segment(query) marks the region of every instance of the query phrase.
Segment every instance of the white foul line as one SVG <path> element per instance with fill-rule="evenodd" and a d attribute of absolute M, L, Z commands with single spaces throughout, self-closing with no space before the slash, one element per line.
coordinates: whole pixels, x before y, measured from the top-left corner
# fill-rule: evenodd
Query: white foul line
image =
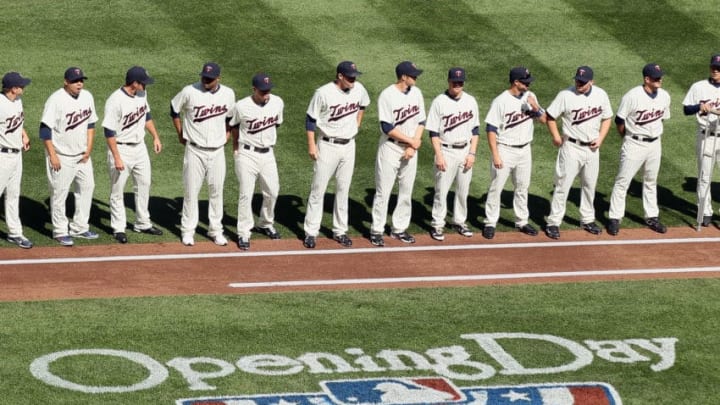
<path fill-rule="evenodd" d="M 264 251 L 260 252 L 244 251 L 239 251 L 224 253 L 200 253 L 149 255 L 125 255 L 90 257 L 43 258 L 39 259 L 20 259 L 0 260 L 0 266 L 9 266 L 47 264 L 85 263 L 102 262 L 155 261 L 255 257 L 303 256 L 316 255 L 337 255 L 401 253 L 428 251 L 477 250 L 512 249 L 572 247 L 577 246 L 645 245 L 696 243 L 720 243 L 720 238 L 715 237 L 709 238 L 694 238 L 622 240 L 577 241 L 559 242 L 545 242 L 490 244 L 447 245 L 442 244 L 427 246 L 382 247 L 339 249 L 307 249 L 287 251 Z"/>
<path fill-rule="evenodd" d="M 282 281 L 243 283 L 232 283 L 227 286 L 233 288 L 295 287 L 312 286 L 327 286 L 381 284 L 410 283 L 425 283 L 471 281 L 484 281 L 518 279 L 583 277 L 602 276 L 617 276 L 640 275 L 700 273 L 720 272 L 720 267 L 700 267 L 696 268 L 641 269 L 631 270 L 598 270 L 558 272 L 525 273 L 503 274 L 473 275 L 438 276 L 382 278 L 351 279 Z"/>

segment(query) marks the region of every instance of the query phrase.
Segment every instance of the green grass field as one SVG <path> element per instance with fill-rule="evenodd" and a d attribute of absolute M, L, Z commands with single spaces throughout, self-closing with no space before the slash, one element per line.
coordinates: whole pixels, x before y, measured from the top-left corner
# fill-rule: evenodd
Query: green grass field
<path fill-rule="evenodd" d="M 271 74 L 287 108 L 276 151 L 282 185 L 276 224 L 285 238 L 300 237 L 313 166 L 305 148 L 304 114 L 314 89 L 332 79 L 339 60 L 356 61 L 373 100 L 358 138 L 358 155 L 351 193 L 351 235 L 367 234 L 374 187 L 374 158 L 379 134 L 376 101 L 381 90 L 394 81 L 394 65 L 410 59 L 425 71 L 418 82 L 427 102 L 445 89 L 447 68 L 458 65 L 468 69 L 467 91 L 477 97 L 483 118 L 492 99 L 506 88 L 509 68 L 524 64 L 537 79 L 531 88 L 546 107 L 558 91 L 570 84 L 577 65 L 593 66 L 596 84 L 607 91 L 615 109 L 625 91 L 640 83 L 642 65 L 657 61 L 668 72 L 664 84 L 673 98 L 672 117 L 666 124 L 659 192 L 662 220 L 673 227 L 695 225 L 695 122 L 682 114 L 681 102 L 690 84 L 707 76 L 710 55 L 720 51 L 717 3 L 708 0 L 583 2 L 577 1 L 332 1 L 295 2 L 286 0 L 197 2 L 161 0 L 30 0 L 5 4 L 0 19 L 3 56 L 0 71 L 16 70 L 33 79 L 23 99 L 32 148 L 25 156 L 21 215 L 27 234 L 37 245 L 55 245 L 50 236 L 47 179 L 38 128 L 44 101 L 62 82 L 62 74 L 68 66 L 81 66 L 89 78 L 85 87 L 93 93 L 101 117 L 106 96 L 123 83 L 125 71 L 134 64 L 144 65 L 157 82 L 148 89 L 155 120 L 166 149 L 153 159 L 152 216 L 166 234 L 159 239 L 133 234 L 131 242 L 178 241 L 182 196 L 182 152 L 168 114 L 170 99 L 185 85 L 196 80 L 202 64 L 212 59 L 223 67 L 223 83 L 233 88 L 239 97 L 249 94 L 251 76 L 260 70 Z M 232 364 L 245 355 L 274 354 L 295 358 L 309 352 L 335 353 L 350 358 L 344 349 L 361 348 L 370 355 L 388 349 L 423 352 L 436 347 L 463 346 L 475 360 L 500 370 L 498 363 L 461 334 L 522 333 L 558 336 L 587 346 L 586 341 L 677 338 L 673 366 L 658 372 L 650 369 L 660 358 L 651 351 L 632 346 L 646 360 L 629 363 L 607 361 L 597 356 L 582 369 L 555 374 L 494 376 L 478 381 L 452 380 L 460 386 L 597 381 L 614 385 L 625 404 L 713 404 L 718 377 L 717 300 L 720 284 L 715 280 L 689 280 L 356 292 L 3 303 L 0 308 L 0 403 L 104 404 L 167 403 L 187 397 L 318 391 L 319 380 L 389 376 L 438 375 L 430 370 L 312 374 L 305 372 L 279 378 L 238 372 L 205 381 L 218 389 L 193 391 L 180 373 L 166 363 L 177 358 L 208 357 Z M 42 355 L 75 349 L 110 349 L 144 353 L 168 370 L 168 378 L 153 388 L 125 394 L 87 394 L 48 385 L 31 376 L 30 364 Z M 49 371 L 80 384 L 103 386 L 128 386 L 147 377 L 147 371 L 134 363 L 111 357 L 78 356 L 53 362 Z M 549 209 L 556 152 L 545 127 L 536 127 L 530 206 L 532 224 L 543 226 Z M 91 227 L 102 235 L 96 244 L 111 243 L 105 142 L 99 130 L 93 154 L 96 182 Z M 427 141 L 420 151 L 411 233 L 428 231 L 433 189 L 431 151 Z M 605 224 L 611 189 L 618 166 L 620 139 L 613 130 L 604 145 L 596 204 L 599 221 Z M 481 228 L 489 173 L 489 153 L 482 135 L 471 191 L 469 225 Z M 528 367 L 550 367 L 568 361 L 568 354 L 541 343 L 509 343 L 515 356 Z M 235 234 L 237 188 L 229 150 L 225 194 L 226 233 Z M 643 226 L 639 184 L 635 182 L 628 196 L 626 227 Z M 564 228 L 578 227 L 579 190 L 572 190 Z M 511 188 L 507 184 L 499 231 L 512 230 Z M 326 203 L 323 233 L 329 235 L 331 206 Z M 207 202 L 202 202 L 200 234 L 204 234 Z M 212 366 L 200 365 L 201 372 L 217 371 Z"/>

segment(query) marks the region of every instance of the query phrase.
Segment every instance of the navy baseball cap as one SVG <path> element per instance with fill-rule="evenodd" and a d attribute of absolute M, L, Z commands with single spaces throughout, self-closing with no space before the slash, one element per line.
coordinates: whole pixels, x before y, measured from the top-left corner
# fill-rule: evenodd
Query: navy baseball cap
<path fill-rule="evenodd" d="M 581 66 L 577 68 L 574 80 L 586 83 L 592 80 L 593 80 L 594 74 L 594 73 L 591 67 L 587 66 Z"/>
<path fill-rule="evenodd" d="M 649 77 L 653 79 L 661 78 L 664 74 L 663 70 L 661 68 L 658 64 L 652 63 L 645 65 L 642 72 L 644 77 Z"/>
<path fill-rule="evenodd" d="M 15 87 L 19 87 L 23 88 L 31 83 L 31 79 L 22 77 L 19 72 L 8 72 L 3 76 L 2 81 L 2 85 L 3 89 L 9 89 Z"/>
<path fill-rule="evenodd" d="M 512 83 L 517 80 L 524 84 L 528 85 L 534 81 L 534 77 L 532 77 L 528 69 L 522 66 L 518 66 L 511 69 L 509 75 L 509 82 Z"/>
<path fill-rule="evenodd" d="M 69 67 L 65 72 L 64 77 L 66 81 L 72 82 L 80 80 L 84 80 L 88 79 L 80 68 L 76 67 Z"/>
<path fill-rule="evenodd" d="M 144 85 L 154 84 L 154 78 L 150 77 L 145 68 L 138 66 L 133 66 L 127 71 L 126 76 L 126 84 L 130 84 L 136 81 Z"/>
<path fill-rule="evenodd" d="M 448 81 L 455 82 L 465 82 L 466 80 L 466 74 L 464 69 L 460 67 L 454 67 L 448 70 Z"/>
<path fill-rule="evenodd" d="M 710 64 L 711 67 L 720 67 L 720 54 L 716 54 L 711 57 Z"/>
<path fill-rule="evenodd" d="M 338 64 L 336 71 L 336 73 L 341 74 L 347 77 L 356 77 L 363 73 L 358 71 L 356 66 L 354 62 L 348 61 L 343 61 Z"/>
<path fill-rule="evenodd" d="M 271 90 L 274 86 L 271 80 L 270 76 L 264 73 L 257 73 L 252 79 L 252 86 L 261 91 L 267 91 Z"/>
<path fill-rule="evenodd" d="M 200 72 L 200 76 L 206 78 L 215 79 L 219 77 L 221 71 L 220 66 L 216 63 L 212 62 L 208 62 L 203 65 L 202 71 Z"/>
<path fill-rule="evenodd" d="M 408 61 L 404 61 L 396 66 L 395 70 L 397 78 L 399 78 L 403 75 L 414 77 L 419 76 L 423 71 L 422 69 L 418 69 L 415 63 Z"/>

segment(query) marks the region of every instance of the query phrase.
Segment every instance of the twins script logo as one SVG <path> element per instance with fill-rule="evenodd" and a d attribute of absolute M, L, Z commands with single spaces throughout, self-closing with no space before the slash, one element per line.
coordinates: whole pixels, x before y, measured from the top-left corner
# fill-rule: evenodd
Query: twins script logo
<path fill-rule="evenodd" d="M 322 392 L 302 394 L 296 393 L 227 397 L 183 399 L 177 401 L 177 405 L 509 405 L 513 404 L 538 405 L 622 405 L 621 400 L 612 386 L 602 383 L 575 383 L 545 384 L 458 388 L 450 380 L 440 377 L 428 377 L 426 378 L 385 378 L 325 381 L 321 382 Z"/>

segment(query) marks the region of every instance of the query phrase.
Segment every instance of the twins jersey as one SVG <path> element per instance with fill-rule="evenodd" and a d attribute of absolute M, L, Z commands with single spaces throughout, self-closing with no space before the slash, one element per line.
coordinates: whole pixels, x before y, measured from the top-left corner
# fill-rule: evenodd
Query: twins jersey
<path fill-rule="evenodd" d="M 182 121 L 183 138 L 189 142 L 203 148 L 220 148 L 226 143 L 226 120 L 235 101 L 235 92 L 230 88 L 219 84 L 217 91 L 206 91 L 199 82 L 185 87 L 172 99 L 171 104 L 173 110 L 181 115 Z"/>
<path fill-rule="evenodd" d="M 117 142 L 134 144 L 144 142 L 146 118 L 150 111 L 146 97 L 138 95 L 132 96 L 125 92 L 123 88 L 119 88 L 110 95 L 107 100 L 105 106 L 104 118 L 102 124 L 104 128 L 115 132 L 115 137 Z"/>
<path fill-rule="evenodd" d="M 431 132 L 435 132 L 439 134 L 440 140 L 445 143 L 454 144 L 458 144 L 469 142 L 471 138 L 473 128 L 479 127 L 479 111 L 477 102 L 475 98 L 469 94 L 462 92 L 460 99 L 454 99 L 446 93 L 437 96 L 432 102 L 428 115 L 426 123 L 426 129 Z"/>
<path fill-rule="evenodd" d="M 406 136 L 413 138 L 419 123 L 426 120 L 426 113 L 424 105 L 424 99 L 421 90 L 413 85 L 408 92 L 401 92 L 394 83 L 383 90 L 380 95 L 378 101 L 378 107 L 379 121 L 391 124 Z"/>
<path fill-rule="evenodd" d="M 682 103 L 685 106 L 695 105 L 705 103 L 712 109 L 720 109 L 720 86 L 711 83 L 709 79 L 705 79 L 697 82 L 691 86 Z M 704 130 L 707 126 L 709 122 L 715 122 L 718 118 L 713 114 L 702 114 L 699 113 L 695 115 L 699 128 Z"/>
<path fill-rule="evenodd" d="M 238 140 L 241 145 L 245 144 L 261 148 L 274 146 L 277 139 L 277 133 L 276 128 L 283 123 L 283 116 L 284 102 L 280 97 L 270 94 L 268 102 L 264 105 L 259 105 L 253 101 L 252 96 L 248 96 L 238 101 L 231 112 L 230 126 L 238 126 L 239 130 Z"/>
<path fill-rule="evenodd" d="M 648 94 L 642 85 L 629 90 L 622 98 L 617 112 L 617 116 L 625 121 L 626 134 L 631 135 L 639 135 L 651 138 L 659 137 L 663 131 L 663 125 L 662 121 L 670 118 L 670 95 L 662 88 L 658 89 L 654 97 Z"/>
<path fill-rule="evenodd" d="M 598 138 L 601 124 L 603 120 L 612 118 L 613 113 L 609 98 L 606 91 L 594 85 L 587 94 L 580 94 L 576 92 L 575 85 L 559 92 L 546 111 L 552 118 L 561 119 L 563 134 L 582 142 L 590 142 Z"/>
<path fill-rule="evenodd" d="M 22 134 L 24 122 L 24 112 L 21 98 L 16 98 L 14 102 L 10 100 L 4 95 L 0 95 L 0 147 L 4 148 L 23 149 Z"/>
<path fill-rule="evenodd" d="M 96 123 L 98 119 L 95 108 L 94 99 L 90 92 L 83 89 L 76 98 L 72 96 L 63 87 L 52 94 L 46 101 L 41 121 L 52 130 L 52 143 L 57 154 L 68 156 L 77 156 L 85 153 L 87 149 L 87 133 L 88 125 Z"/>
<path fill-rule="evenodd" d="M 485 119 L 485 123 L 497 128 L 497 143 L 514 146 L 525 145 L 533 140 L 534 124 L 533 115 L 526 113 L 532 109 L 526 99 L 532 95 L 537 101 L 537 97 L 530 91 L 526 91 L 519 97 L 512 95 L 509 90 L 505 90 L 493 100 Z"/>
<path fill-rule="evenodd" d="M 316 90 L 307 109 L 307 115 L 316 120 L 316 130 L 319 134 L 334 138 L 342 138 L 351 139 L 358 133 L 357 113 L 370 104 L 370 98 L 365 88 L 360 82 L 356 81 L 352 89 L 346 92 L 338 88 L 335 82 L 327 83 Z"/>

